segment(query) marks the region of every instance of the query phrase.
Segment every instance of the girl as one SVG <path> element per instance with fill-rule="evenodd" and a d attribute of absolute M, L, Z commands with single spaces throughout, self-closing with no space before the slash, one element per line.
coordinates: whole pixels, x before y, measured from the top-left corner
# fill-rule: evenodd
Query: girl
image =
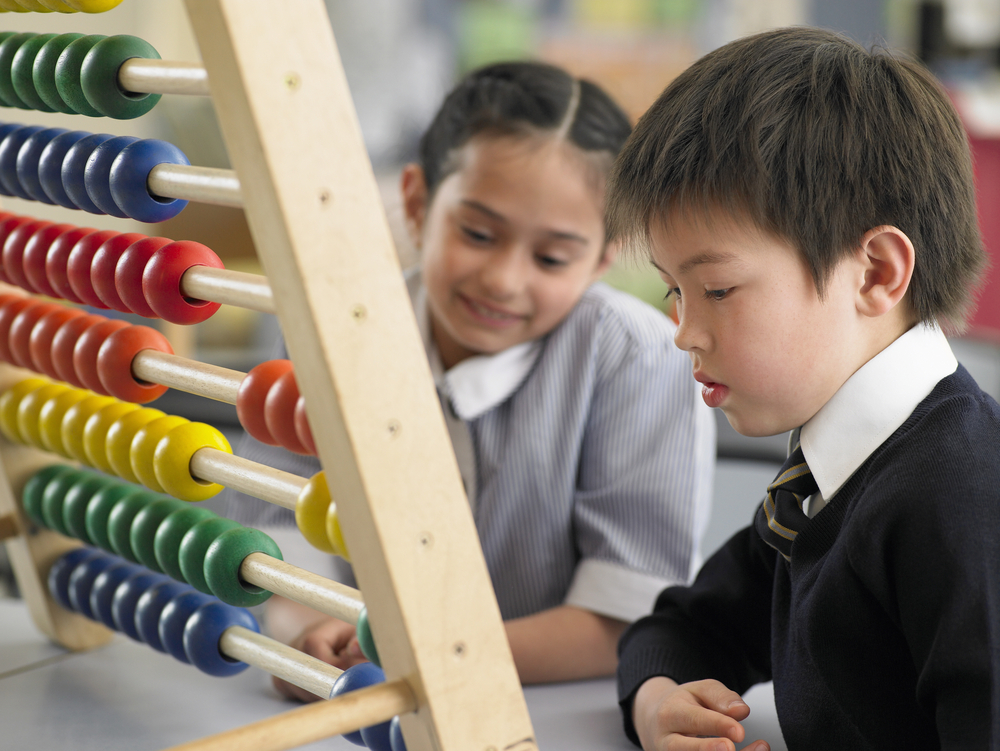
<path fill-rule="evenodd" d="M 519 674 L 525 683 L 594 677 L 614 672 L 616 640 L 627 623 L 648 612 L 661 589 L 688 581 L 698 555 L 698 539 L 708 515 L 714 457 L 714 422 L 689 376 L 689 359 L 672 344 L 674 326 L 664 314 L 597 281 L 614 258 L 604 239 L 603 202 L 605 176 L 631 129 L 625 114 L 598 87 L 543 64 L 507 62 L 470 73 L 447 98 L 421 142 L 420 163 L 404 167 L 401 186 L 408 231 L 421 255 L 421 266 L 408 276 L 408 285 Z M 330 663 L 344 668 L 362 659 L 351 626 L 285 600 L 271 598 L 268 615 L 271 633 Z M 253 526 L 293 525 L 292 513 L 245 497 L 230 500 L 230 516 Z M 315 460 L 298 458 L 246 438 L 243 454 L 308 476 L 318 470 Z M 316 698 L 279 681 L 282 692 L 301 698 Z"/>

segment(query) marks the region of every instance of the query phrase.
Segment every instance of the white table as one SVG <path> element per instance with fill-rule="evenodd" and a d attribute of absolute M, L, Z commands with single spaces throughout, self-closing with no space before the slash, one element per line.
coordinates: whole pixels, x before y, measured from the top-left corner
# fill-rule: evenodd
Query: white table
<path fill-rule="evenodd" d="M 269 676 L 253 667 L 232 678 L 214 678 L 120 635 L 104 647 L 85 653 L 69 653 L 49 643 L 34 627 L 21 602 L 0 599 L 0 749 L 6 751 L 155 751 L 281 713 L 295 706 L 279 698 L 271 688 Z M 526 688 L 526 696 L 540 750 L 545 751 L 634 751 L 635 747 L 624 737 L 612 679 Z M 768 685 L 754 689 L 746 698 L 755 711 L 746 724 L 749 738 L 765 737 L 776 751 L 783 749 Z M 360 749 L 338 737 L 301 748 L 340 751 Z"/>

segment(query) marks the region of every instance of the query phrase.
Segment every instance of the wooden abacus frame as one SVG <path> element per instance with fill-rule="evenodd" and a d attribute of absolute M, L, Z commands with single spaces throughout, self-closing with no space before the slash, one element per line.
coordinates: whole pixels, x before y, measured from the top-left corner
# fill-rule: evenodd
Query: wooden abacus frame
<path fill-rule="evenodd" d="M 239 181 L 246 217 L 268 279 L 302 394 L 306 397 L 313 435 L 341 520 L 388 682 L 177 748 L 188 749 L 285 749 L 399 715 L 410 751 L 529 751 L 536 748 L 532 728 L 397 259 L 322 0 L 185 0 L 227 147 Z M 76 650 L 107 640 L 105 629 L 59 608 L 48 595 L 41 574 L 72 543 L 54 533 L 41 531 L 7 540 L 22 591 L 38 626 L 55 640 Z M 30 449 L 3 444 L 9 482 L 0 482 L 0 518 L 20 531 L 29 527 L 13 498 L 33 470 L 52 460 Z M 24 373 L 8 367 L 2 380 L 12 383 Z"/>

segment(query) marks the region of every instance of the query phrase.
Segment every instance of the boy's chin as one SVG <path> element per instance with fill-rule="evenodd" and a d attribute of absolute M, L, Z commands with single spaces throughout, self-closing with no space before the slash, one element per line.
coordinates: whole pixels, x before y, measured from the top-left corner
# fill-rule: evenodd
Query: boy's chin
<path fill-rule="evenodd" d="M 738 410 L 723 408 L 721 409 L 736 432 L 746 437 L 767 437 L 786 433 L 798 426 L 786 426 L 783 421 L 757 415 L 749 415 Z"/>

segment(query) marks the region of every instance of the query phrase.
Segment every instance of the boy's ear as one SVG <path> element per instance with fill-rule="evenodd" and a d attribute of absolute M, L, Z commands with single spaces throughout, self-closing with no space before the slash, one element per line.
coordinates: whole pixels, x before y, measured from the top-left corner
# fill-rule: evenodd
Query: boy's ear
<path fill-rule="evenodd" d="M 870 317 L 883 316 L 904 300 L 914 270 L 915 254 L 913 246 L 907 235 L 894 226 L 881 226 L 868 231 L 861 240 L 859 251 L 859 259 L 863 267 L 864 278 L 858 293 L 857 303 L 859 312 Z"/>
<path fill-rule="evenodd" d="M 420 249 L 423 230 L 426 218 L 428 193 L 424 171 L 421 166 L 415 163 L 408 163 L 402 170 L 400 181 L 400 185 L 407 230 L 411 241 L 416 249 Z"/>
<path fill-rule="evenodd" d="M 595 279 L 600 277 L 607 271 L 617 258 L 620 246 L 617 241 L 607 242 L 597 265 L 594 271 L 594 275 Z"/>

